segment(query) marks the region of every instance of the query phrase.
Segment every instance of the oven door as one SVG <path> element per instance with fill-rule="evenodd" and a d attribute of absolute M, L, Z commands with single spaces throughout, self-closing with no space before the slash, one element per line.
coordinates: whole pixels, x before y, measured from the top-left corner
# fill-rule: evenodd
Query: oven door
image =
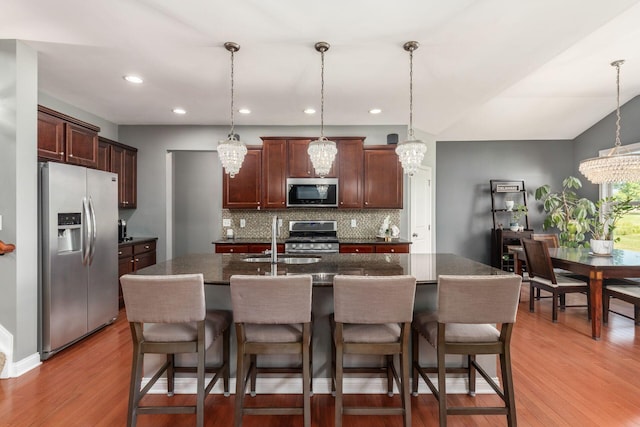
<path fill-rule="evenodd" d="M 289 178 L 287 181 L 287 207 L 338 207 L 337 196 L 338 178 Z"/>

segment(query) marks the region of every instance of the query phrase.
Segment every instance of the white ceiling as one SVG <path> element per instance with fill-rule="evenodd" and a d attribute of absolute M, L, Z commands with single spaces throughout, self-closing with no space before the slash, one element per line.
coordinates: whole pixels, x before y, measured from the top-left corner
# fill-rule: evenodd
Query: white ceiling
<path fill-rule="evenodd" d="M 434 135 L 439 140 L 521 139 L 572 139 L 615 109 L 615 69 L 608 64 L 615 59 L 627 59 L 621 74 L 621 99 L 623 103 L 640 94 L 640 0 L 315 0 L 88 0 L 4 0 L 0 16 L 0 39 L 21 39 L 39 51 L 39 90 L 117 124 L 228 124 L 230 119 L 230 55 L 222 46 L 227 40 L 241 44 L 235 63 L 236 107 L 250 107 L 251 115 L 235 114 L 237 125 L 319 125 L 320 117 L 302 114 L 303 108 L 320 104 L 320 55 L 313 47 L 318 40 L 332 44 L 325 57 L 325 125 L 396 125 L 409 123 L 409 56 L 401 46 L 408 40 L 418 40 L 422 46 L 414 53 L 414 127 Z M 144 84 L 135 86 L 124 81 L 121 76 L 132 73 L 144 77 Z M 178 105 L 189 112 L 181 117 L 171 112 Z M 373 116 L 367 110 L 380 107 L 384 113 Z"/>

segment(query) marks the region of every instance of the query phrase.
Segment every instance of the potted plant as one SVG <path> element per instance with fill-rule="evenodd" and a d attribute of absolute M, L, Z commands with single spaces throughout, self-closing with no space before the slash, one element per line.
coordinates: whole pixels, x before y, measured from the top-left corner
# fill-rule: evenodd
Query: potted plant
<path fill-rule="evenodd" d="M 598 200 L 595 204 L 596 210 L 595 214 L 591 220 L 591 230 L 592 238 L 590 241 L 591 248 L 594 254 L 603 255 L 610 255 L 613 249 L 613 243 L 620 238 L 614 239 L 614 231 L 619 220 L 630 211 L 634 209 L 630 196 L 626 195 L 618 197 L 614 196 Z"/>
<path fill-rule="evenodd" d="M 591 229 L 591 219 L 596 210 L 595 204 L 586 198 L 579 198 L 575 190 L 582 188 L 581 182 L 577 177 L 569 176 L 563 182 L 563 187 L 561 192 L 551 192 L 550 185 L 546 184 L 536 189 L 535 194 L 535 199 L 543 201 L 543 208 L 547 215 L 543 223 L 543 230 L 556 227 L 559 231 L 559 240 L 560 246 L 567 247 L 586 247 L 586 235 Z"/>
<path fill-rule="evenodd" d="M 510 226 L 511 231 L 520 231 L 524 228 L 519 225 L 519 221 L 528 211 L 527 207 L 522 204 L 520 204 L 513 206 L 512 211 L 512 216 Z"/>

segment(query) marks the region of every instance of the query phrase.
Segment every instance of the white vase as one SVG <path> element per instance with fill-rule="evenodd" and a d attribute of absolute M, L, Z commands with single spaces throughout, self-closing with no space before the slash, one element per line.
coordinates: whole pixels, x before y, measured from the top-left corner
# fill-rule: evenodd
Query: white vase
<path fill-rule="evenodd" d="M 506 201 L 505 202 L 505 206 L 507 211 L 512 211 L 512 210 L 514 206 L 514 201 L 512 200 L 508 200 Z"/>
<path fill-rule="evenodd" d="M 601 240 L 591 239 L 590 242 L 591 249 L 594 254 L 603 255 L 611 255 L 613 248 L 613 240 Z"/>

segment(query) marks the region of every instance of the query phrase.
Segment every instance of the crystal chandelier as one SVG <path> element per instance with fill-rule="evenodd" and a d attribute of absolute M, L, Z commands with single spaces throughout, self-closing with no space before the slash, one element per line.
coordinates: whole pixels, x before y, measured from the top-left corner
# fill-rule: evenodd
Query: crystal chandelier
<path fill-rule="evenodd" d="M 616 85 L 617 83 L 616 133 L 615 144 L 613 148 L 604 156 L 587 159 L 580 162 L 579 171 L 591 182 L 595 184 L 634 182 L 640 181 L 640 155 L 629 152 L 626 148 L 622 147 L 620 139 L 620 124 L 621 120 L 620 109 L 620 67 L 624 62 L 624 60 L 618 60 L 611 63 L 612 66 L 616 67 L 617 73 Z"/>
<path fill-rule="evenodd" d="M 323 116 L 324 110 L 324 53 L 329 49 L 330 45 L 325 42 L 319 42 L 315 44 L 315 48 L 321 55 L 321 135 L 319 139 L 310 142 L 307 150 L 316 173 L 321 177 L 325 177 L 329 173 L 337 152 L 336 143 L 327 139 L 324 135 L 324 120 Z"/>
<path fill-rule="evenodd" d="M 415 138 L 413 127 L 413 52 L 419 47 L 419 43 L 415 41 L 408 41 L 403 46 L 404 50 L 409 52 L 410 56 L 410 106 L 409 127 L 407 140 L 398 143 L 395 151 L 398 156 L 404 170 L 409 176 L 413 175 L 421 164 L 427 149 L 426 144 L 422 141 Z"/>
<path fill-rule="evenodd" d="M 240 45 L 232 42 L 227 42 L 223 45 L 231 54 L 231 130 L 227 140 L 221 141 L 218 144 L 217 149 L 221 163 L 225 171 L 232 178 L 238 173 L 242 165 L 247 149 L 244 143 L 240 141 L 234 131 L 234 53 L 240 49 Z"/>

